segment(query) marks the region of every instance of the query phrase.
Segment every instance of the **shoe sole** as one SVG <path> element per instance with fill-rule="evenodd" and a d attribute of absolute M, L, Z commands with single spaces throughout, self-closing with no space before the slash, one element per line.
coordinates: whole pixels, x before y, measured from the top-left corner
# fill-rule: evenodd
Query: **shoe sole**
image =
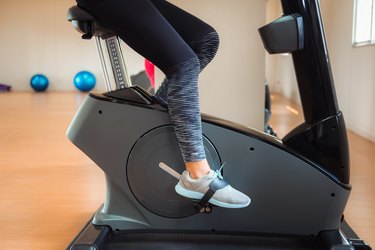
<path fill-rule="evenodd" d="M 202 193 L 186 189 L 183 187 L 178 183 L 175 187 L 175 191 L 182 196 L 183 196 L 187 198 L 198 200 L 202 199 L 204 195 Z M 208 202 L 214 205 L 225 208 L 242 208 L 246 207 L 250 204 L 251 200 L 249 198 L 249 201 L 245 204 L 232 204 L 219 201 L 213 198 L 211 198 Z"/>

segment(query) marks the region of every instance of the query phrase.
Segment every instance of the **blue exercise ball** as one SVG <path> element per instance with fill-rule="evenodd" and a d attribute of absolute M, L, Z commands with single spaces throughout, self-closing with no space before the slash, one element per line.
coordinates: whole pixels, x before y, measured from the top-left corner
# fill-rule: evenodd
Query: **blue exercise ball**
<path fill-rule="evenodd" d="M 87 71 L 82 71 L 78 73 L 77 73 L 74 78 L 74 84 L 77 89 L 83 92 L 86 92 L 92 90 L 95 86 L 96 82 L 96 78 L 95 77 L 91 72 Z"/>
<path fill-rule="evenodd" d="M 38 92 L 42 92 L 44 91 L 48 88 L 49 82 L 48 78 L 45 75 L 41 74 L 37 74 L 33 76 L 30 81 L 30 84 L 33 89 Z"/>

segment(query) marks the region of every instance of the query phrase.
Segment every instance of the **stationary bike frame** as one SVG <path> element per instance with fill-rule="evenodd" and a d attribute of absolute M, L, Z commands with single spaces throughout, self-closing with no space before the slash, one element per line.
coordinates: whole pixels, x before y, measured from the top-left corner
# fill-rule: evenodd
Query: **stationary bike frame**
<path fill-rule="evenodd" d="M 340 245 L 352 250 L 339 229 L 343 211 L 350 194 L 348 145 L 344 119 L 338 107 L 320 13 L 318 0 L 281 0 L 284 15 L 303 17 L 304 46 L 292 53 L 305 121 L 286 136 L 281 141 L 258 131 L 202 114 L 202 124 L 206 149 L 210 152 L 208 160 L 219 164 L 223 158 L 234 165 L 236 170 L 225 172 L 225 177 L 229 182 L 236 183 L 239 189 L 254 198 L 254 203 L 245 209 L 239 210 L 215 208 L 211 215 L 198 214 L 193 209 L 189 200 L 184 200 L 174 192 L 175 179 L 171 183 L 168 176 L 153 165 L 161 159 L 167 159 L 181 165 L 181 159 L 177 159 L 177 142 L 166 110 L 155 103 L 147 93 L 131 85 L 125 66 L 118 38 L 108 30 L 95 29 L 91 15 L 85 20 L 84 13 L 76 24 L 84 33 L 83 38 L 91 38 L 96 31 L 101 32 L 96 39 L 108 93 L 102 94 L 90 94 L 76 115 L 68 131 L 68 138 L 103 169 L 106 174 L 107 188 L 107 198 L 105 204 L 94 216 L 93 225 L 110 226 L 112 230 L 161 230 L 200 231 L 207 232 L 212 230 L 251 233 L 306 235 L 320 236 L 329 246 Z M 100 37 L 105 40 L 105 46 L 101 45 Z M 109 63 L 113 71 L 107 71 Z M 124 124 L 130 128 L 124 132 Z"/>
<path fill-rule="evenodd" d="M 292 53 L 296 75 L 305 121 L 285 136 L 282 140 L 285 145 L 315 162 L 326 167 L 327 172 L 333 174 L 342 183 L 349 184 L 350 173 L 348 144 L 344 118 L 338 106 L 330 64 L 329 56 L 323 28 L 318 0 L 281 0 L 284 15 L 299 13 L 304 19 L 304 49 Z M 102 37 L 105 41 L 105 50 L 103 51 L 100 37 L 95 36 L 97 46 L 107 90 L 110 91 L 117 90 L 132 86 L 123 57 L 119 38 L 114 35 L 106 35 Z M 111 65 L 112 72 L 108 71 L 107 65 Z M 332 141 L 339 142 L 332 146 Z M 104 51 L 107 51 L 107 58 Z"/>

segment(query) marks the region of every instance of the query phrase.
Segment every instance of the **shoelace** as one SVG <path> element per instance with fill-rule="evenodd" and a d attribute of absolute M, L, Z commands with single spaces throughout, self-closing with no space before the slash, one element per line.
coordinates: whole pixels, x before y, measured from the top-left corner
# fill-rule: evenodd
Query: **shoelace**
<path fill-rule="evenodd" d="M 224 162 L 218 170 L 216 170 L 213 176 L 213 178 L 214 178 L 218 177 L 221 181 L 223 178 L 223 177 L 221 173 L 221 171 L 226 163 Z"/>

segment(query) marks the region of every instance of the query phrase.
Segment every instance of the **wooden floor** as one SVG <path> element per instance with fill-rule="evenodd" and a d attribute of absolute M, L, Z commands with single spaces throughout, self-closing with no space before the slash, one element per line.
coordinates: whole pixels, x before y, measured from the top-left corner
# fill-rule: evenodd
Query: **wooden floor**
<path fill-rule="evenodd" d="M 0 93 L 0 244 L 0 250 L 33 249 L 44 250 L 65 249 L 66 247 L 103 201 L 104 197 L 104 184 L 103 175 L 93 163 L 69 142 L 65 135 L 66 130 L 84 95 L 76 93 L 50 93 L 46 94 L 28 93 Z M 375 246 L 375 171 L 373 167 L 375 160 L 375 144 L 349 132 L 351 156 L 353 191 L 345 214 L 349 223 L 362 238 Z M 273 115 L 271 123 L 280 136 L 285 135 L 288 130 L 303 120 L 298 106 L 276 95 L 272 95 Z"/>

